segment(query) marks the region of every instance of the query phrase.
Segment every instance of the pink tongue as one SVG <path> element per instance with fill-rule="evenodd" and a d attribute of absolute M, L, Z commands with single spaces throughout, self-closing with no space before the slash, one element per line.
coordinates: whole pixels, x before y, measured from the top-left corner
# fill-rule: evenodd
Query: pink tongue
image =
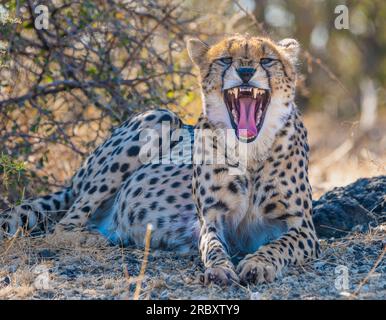
<path fill-rule="evenodd" d="M 256 104 L 253 98 L 239 98 L 239 120 L 237 128 L 239 137 L 251 138 L 257 136 L 256 119 L 255 120 L 256 110 Z"/>

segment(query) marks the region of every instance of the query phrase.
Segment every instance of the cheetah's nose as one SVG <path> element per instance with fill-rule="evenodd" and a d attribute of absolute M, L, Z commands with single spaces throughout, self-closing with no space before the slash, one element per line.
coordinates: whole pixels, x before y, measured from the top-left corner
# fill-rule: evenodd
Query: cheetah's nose
<path fill-rule="evenodd" d="M 256 70 L 255 68 L 247 67 L 240 67 L 236 70 L 243 83 L 248 83 L 250 79 L 251 79 L 254 74 Z"/>

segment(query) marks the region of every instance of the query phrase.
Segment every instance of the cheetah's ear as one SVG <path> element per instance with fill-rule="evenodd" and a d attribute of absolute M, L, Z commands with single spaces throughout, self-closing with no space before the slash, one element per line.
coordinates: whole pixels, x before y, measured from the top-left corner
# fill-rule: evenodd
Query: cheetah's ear
<path fill-rule="evenodd" d="M 290 60 L 291 62 L 295 64 L 297 62 L 300 49 L 300 46 L 297 40 L 289 38 L 287 38 L 282 40 L 277 43 L 279 47 L 281 47 L 284 52 Z"/>
<path fill-rule="evenodd" d="M 205 55 L 209 49 L 209 46 L 205 43 L 198 39 L 189 39 L 187 42 L 187 49 L 192 62 L 199 66 L 202 62 Z"/>

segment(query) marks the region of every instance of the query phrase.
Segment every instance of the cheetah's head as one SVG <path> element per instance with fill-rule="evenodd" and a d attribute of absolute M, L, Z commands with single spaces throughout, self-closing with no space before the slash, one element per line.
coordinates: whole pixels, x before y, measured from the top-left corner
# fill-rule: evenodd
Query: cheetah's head
<path fill-rule="evenodd" d="M 282 128 L 291 110 L 295 92 L 296 72 L 295 66 L 299 49 L 298 41 L 291 39 L 285 39 L 277 43 L 267 38 L 236 35 L 225 39 L 211 46 L 204 43 L 197 39 L 188 40 L 188 51 L 192 61 L 199 67 L 201 78 L 201 84 L 204 102 L 204 112 L 211 123 L 217 126 L 233 129 L 239 140 L 250 143 L 256 140 L 267 140 L 268 136 L 273 136 Z"/>

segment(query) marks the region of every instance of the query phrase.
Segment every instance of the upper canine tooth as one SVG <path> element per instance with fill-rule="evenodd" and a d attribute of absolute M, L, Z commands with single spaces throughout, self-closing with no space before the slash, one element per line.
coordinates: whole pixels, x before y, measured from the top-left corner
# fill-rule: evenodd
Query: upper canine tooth
<path fill-rule="evenodd" d="M 266 92 L 262 89 L 259 89 L 259 94 L 262 95 Z"/>
<path fill-rule="evenodd" d="M 257 88 L 253 88 L 253 98 L 256 98 L 258 93 L 258 89 Z"/>
<path fill-rule="evenodd" d="M 234 88 L 233 90 L 234 92 L 234 94 L 237 100 L 238 97 L 238 88 Z"/>

